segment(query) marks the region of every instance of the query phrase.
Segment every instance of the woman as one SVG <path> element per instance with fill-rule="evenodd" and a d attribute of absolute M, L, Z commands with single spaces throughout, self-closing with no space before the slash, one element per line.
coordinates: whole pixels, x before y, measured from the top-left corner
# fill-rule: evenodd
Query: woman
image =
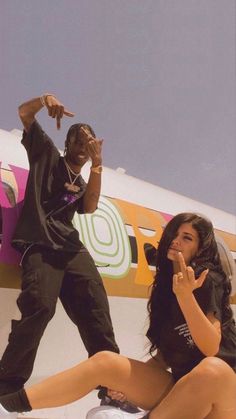
<path fill-rule="evenodd" d="M 10 417 L 9 412 L 59 406 L 78 400 L 99 385 L 106 386 L 124 394 L 128 400 L 150 412 L 146 417 L 154 419 L 236 419 L 236 337 L 235 324 L 229 302 L 229 297 L 231 289 L 229 280 L 223 271 L 220 261 L 212 225 L 209 221 L 198 215 L 190 213 L 183 213 L 176 216 L 167 224 L 159 244 L 157 260 L 157 271 L 148 305 L 150 321 L 147 335 L 151 343 L 150 352 L 152 356 L 146 363 L 124 357 L 107 351 L 98 353 L 75 367 L 58 374 L 40 383 L 12 394 L 1 397 L 2 411 L 0 417 Z M 136 414 L 122 413 L 121 418 L 135 418 Z"/>

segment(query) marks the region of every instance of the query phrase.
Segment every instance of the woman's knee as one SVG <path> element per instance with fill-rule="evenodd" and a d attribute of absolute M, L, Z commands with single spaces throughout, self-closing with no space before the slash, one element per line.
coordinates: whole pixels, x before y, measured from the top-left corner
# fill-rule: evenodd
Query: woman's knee
<path fill-rule="evenodd" d="M 225 377 L 229 376 L 234 375 L 234 373 L 232 369 L 226 362 L 221 359 L 217 357 L 205 357 L 199 364 L 196 368 L 197 368 L 204 373 L 208 374 L 214 378 L 219 377 Z"/>
<path fill-rule="evenodd" d="M 201 384 L 204 383 L 205 390 L 209 385 L 209 388 L 221 388 L 223 384 L 229 385 L 235 381 L 235 374 L 231 367 L 225 362 L 219 358 L 215 357 L 206 357 L 189 373 L 189 377 L 192 385 L 199 389 Z"/>
<path fill-rule="evenodd" d="M 120 362 L 119 358 L 122 357 L 118 354 L 110 351 L 100 351 L 95 354 L 90 358 L 91 360 L 95 365 L 97 370 L 100 370 L 104 372 L 107 371 L 109 372 L 112 371 L 114 372 L 117 367 L 118 367 Z"/>
<path fill-rule="evenodd" d="M 119 357 L 119 354 L 115 353 L 111 351 L 105 351 L 107 350 L 98 352 L 91 357 L 94 361 L 95 362 L 99 364 L 103 364 L 111 366 L 116 364 Z"/>

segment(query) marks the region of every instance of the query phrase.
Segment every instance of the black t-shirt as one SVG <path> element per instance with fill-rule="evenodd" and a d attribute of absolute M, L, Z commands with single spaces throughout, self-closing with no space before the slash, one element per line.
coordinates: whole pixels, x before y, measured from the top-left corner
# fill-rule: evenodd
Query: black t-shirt
<path fill-rule="evenodd" d="M 168 366 L 171 367 L 174 377 L 177 379 L 184 375 L 193 369 L 205 356 L 197 347 L 194 342 L 190 333 L 188 326 L 180 308 L 177 299 L 173 293 L 169 306 L 170 314 L 168 319 L 161 329 L 160 342 L 159 348 Z M 194 295 L 200 307 L 205 314 L 212 312 L 216 318 L 222 321 L 222 304 L 223 288 L 221 275 L 214 272 L 210 272 L 202 286 L 194 291 Z M 222 336 L 219 353 L 216 356 L 224 360 L 236 371 L 236 332 L 235 323 L 232 318 L 228 323 L 222 326 Z"/>
<path fill-rule="evenodd" d="M 68 192 L 63 184 L 70 183 L 67 170 L 63 159 L 52 141 L 35 120 L 27 133 L 24 130 L 22 142 L 27 152 L 30 167 L 23 206 L 12 240 L 12 245 L 19 250 L 24 251 L 25 247 L 33 243 L 38 244 L 58 250 L 77 252 L 84 249 L 83 245 L 80 240 L 78 231 L 74 227 L 72 221 L 75 212 L 84 213 L 83 206 L 83 196 L 87 185 L 80 174 L 74 184 L 80 188 L 78 193 Z"/>

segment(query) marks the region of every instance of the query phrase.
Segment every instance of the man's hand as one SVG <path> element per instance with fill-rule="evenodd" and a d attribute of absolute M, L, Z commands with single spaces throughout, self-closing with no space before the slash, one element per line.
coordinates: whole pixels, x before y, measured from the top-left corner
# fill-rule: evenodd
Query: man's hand
<path fill-rule="evenodd" d="M 73 117 L 75 114 L 67 110 L 61 102 L 53 95 L 47 95 L 47 94 L 43 96 L 45 104 L 48 110 L 48 115 L 53 118 L 56 118 L 57 124 L 57 129 L 60 129 L 61 125 L 61 119 L 62 119 L 64 115 L 69 117 Z"/>
<path fill-rule="evenodd" d="M 81 127 L 81 129 L 87 137 L 87 150 L 92 162 L 92 166 L 94 167 L 98 166 L 102 164 L 102 149 L 103 139 L 100 139 L 93 137 L 91 133 L 83 127 Z"/>
<path fill-rule="evenodd" d="M 207 269 L 202 272 L 200 276 L 196 280 L 195 275 L 193 270 L 191 266 L 186 266 L 184 259 L 184 258 L 181 252 L 179 252 L 178 255 L 178 260 L 180 267 L 180 272 L 177 272 L 179 273 L 173 275 L 173 291 L 177 297 L 183 296 L 187 296 L 192 293 L 195 289 L 200 288 L 203 284 L 205 280 L 209 270 Z"/>
<path fill-rule="evenodd" d="M 103 139 L 98 139 L 94 138 L 88 142 L 87 149 L 92 162 L 92 166 L 94 167 L 99 166 L 102 164 L 102 149 Z"/>

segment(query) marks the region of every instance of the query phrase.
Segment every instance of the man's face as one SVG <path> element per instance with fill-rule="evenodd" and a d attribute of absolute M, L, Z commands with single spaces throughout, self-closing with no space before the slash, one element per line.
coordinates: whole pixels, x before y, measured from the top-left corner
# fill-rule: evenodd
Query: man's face
<path fill-rule="evenodd" d="M 87 134 L 84 130 L 80 129 L 79 134 L 71 136 L 67 148 L 66 156 L 69 161 L 73 164 L 81 167 L 88 161 L 89 157 L 87 146 L 89 139 L 89 134 L 90 136 L 92 135 L 88 132 Z"/>

